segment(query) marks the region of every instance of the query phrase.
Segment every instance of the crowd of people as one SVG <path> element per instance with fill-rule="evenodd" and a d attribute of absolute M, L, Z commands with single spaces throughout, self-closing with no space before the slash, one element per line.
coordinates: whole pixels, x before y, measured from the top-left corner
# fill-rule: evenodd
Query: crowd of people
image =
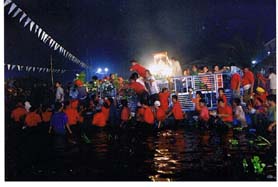
<path fill-rule="evenodd" d="M 243 128 L 254 128 L 259 130 L 272 132 L 276 126 L 276 74 L 274 70 L 270 68 L 269 75 L 266 79 L 261 73 L 255 77 L 253 72 L 247 67 L 243 67 L 243 74 L 241 75 L 234 66 L 220 69 L 217 65 L 213 66 L 213 72 L 209 71 L 209 67 L 205 66 L 199 69 L 195 64 L 191 69 L 185 69 L 184 76 L 194 76 L 212 73 L 222 73 L 228 71 L 232 74 L 229 87 L 219 88 L 218 92 L 217 109 L 210 111 L 201 91 L 197 91 L 189 90 L 189 94 L 192 101 L 195 105 L 195 111 L 191 112 L 186 112 L 182 110 L 182 106 L 178 97 L 178 93 L 172 93 L 168 88 L 164 87 L 160 89 L 154 75 L 147 69 L 135 60 L 132 60 L 130 70 L 132 72 L 127 83 L 113 74 L 103 79 L 115 86 L 117 94 L 112 96 L 104 95 L 97 91 L 89 93 L 83 81 L 78 79 L 73 82 L 74 84 L 69 88 L 63 88 L 62 84 L 57 81 L 55 85 L 57 89 L 49 91 L 47 94 L 40 93 L 33 97 L 37 100 L 31 100 L 25 97 L 12 97 L 18 100 L 10 112 L 11 123 L 9 125 L 21 130 L 35 133 L 37 128 L 43 129 L 50 134 L 67 138 L 71 142 L 83 138 L 84 141 L 89 141 L 87 136 L 90 132 L 107 127 L 118 128 L 139 127 L 137 128 L 156 129 L 172 127 L 177 128 L 187 124 L 192 118 L 196 122 L 197 126 L 205 129 L 217 127 L 224 127 L 231 128 L 235 126 L 239 126 Z M 133 91 L 136 96 L 136 109 L 132 111 L 128 98 L 121 95 L 125 89 L 129 89 Z M 232 101 L 228 100 L 225 94 L 225 89 L 231 89 L 232 93 Z M 95 75 L 93 81 L 100 81 Z"/>

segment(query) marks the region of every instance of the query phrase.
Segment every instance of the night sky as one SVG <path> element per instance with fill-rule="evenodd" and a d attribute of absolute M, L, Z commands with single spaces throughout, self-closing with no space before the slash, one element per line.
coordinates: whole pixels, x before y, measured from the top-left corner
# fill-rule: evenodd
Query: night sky
<path fill-rule="evenodd" d="M 111 71 L 127 77 L 128 73 L 129 60 L 136 59 L 144 63 L 152 60 L 152 53 L 159 51 L 168 51 L 170 57 L 174 56 L 184 65 L 189 62 L 211 54 L 217 54 L 217 45 L 222 42 L 226 42 L 236 35 L 238 35 L 247 40 L 254 40 L 257 33 L 261 32 L 264 42 L 268 41 L 275 37 L 275 0 L 77 0 L 12 0 L 21 8 L 39 25 L 65 48 L 81 60 L 92 66 L 94 72 L 97 67 L 108 67 Z M 81 68 L 52 50 L 26 29 L 17 20 L 7 16 L 8 8 L 5 8 L 5 63 L 49 67 L 49 57 L 52 53 L 54 68 L 77 70 Z M 71 78 L 73 73 L 66 73 L 67 78 Z"/>

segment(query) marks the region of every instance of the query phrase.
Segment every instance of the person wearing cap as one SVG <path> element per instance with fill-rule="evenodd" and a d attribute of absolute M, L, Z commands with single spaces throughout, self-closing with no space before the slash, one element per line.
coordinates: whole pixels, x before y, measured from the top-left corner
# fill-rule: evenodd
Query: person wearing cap
<path fill-rule="evenodd" d="M 243 100 L 246 104 L 248 100 L 249 100 L 250 96 L 253 92 L 254 83 L 255 79 L 254 78 L 254 74 L 250 71 L 248 67 L 244 67 L 243 72 L 243 76 L 241 82 L 242 86 L 244 90 L 243 96 Z"/>
<path fill-rule="evenodd" d="M 261 87 L 257 87 L 256 90 L 257 94 L 256 92 L 255 98 L 260 98 L 262 100 L 263 104 L 266 104 L 268 93 L 265 91 L 266 90 Z"/>
<path fill-rule="evenodd" d="M 154 104 L 155 111 L 154 115 L 155 113 L 155 118 L 157 122 L 157 127 L 160 128 L 162 123 L 164 122 L 166 118 L 166 114 L 164 109 L 162 109 L 160 101 L 155 101 Z"/>

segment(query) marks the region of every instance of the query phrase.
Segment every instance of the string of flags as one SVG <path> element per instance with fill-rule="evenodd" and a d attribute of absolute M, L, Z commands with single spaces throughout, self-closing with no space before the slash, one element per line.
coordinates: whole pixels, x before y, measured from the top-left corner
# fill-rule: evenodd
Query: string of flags
<path fill-rule="evenodd" d="M 31 72 L 36 72 L 47 73 L 51 72 L 51 69 L 50 68 L 38 67 L 30 66 L 20 65 L 8 64 L 4 64 L 4 65 L 7 69 L 8 70 L 12 70 L 22 72 L 22 71 Z M 52 72 L 55 73 L 60 73 L 62 74 L 70 70 L 58 69 L 52 69 Z"/>
<path fill-rule="evenodd" d="M 4 3 L 4 8 L 8 8 L 9 6 L 8 15 L 9 15 L 13 18 L 17 18 L 19 22 L 20 23 L 37 37 L 45 44 L 55 51 L 56 51 L 71 61 L 79 65 L 84 68 L 88 68 L 88 65 L 84 63 L 84 62 L 80 60 L 71 53 L 65 49 L 62 45 L 55 40 L 45 31 L 37 24 L 19 7 L 11 0 L 5 0 Z"/>

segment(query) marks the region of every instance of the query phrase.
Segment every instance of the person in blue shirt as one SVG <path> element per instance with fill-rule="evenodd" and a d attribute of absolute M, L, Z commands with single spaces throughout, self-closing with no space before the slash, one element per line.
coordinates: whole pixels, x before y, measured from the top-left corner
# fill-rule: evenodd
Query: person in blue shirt
<path fill-rule="evenodd" d="M 66 135 L 66 128 L 71 135 L 72 133 L 72 132 L 69 126 L 68 121 L 67 115 L 63 112 L 63 105 L 61 103 L 57 102 L 55 104 L 55 111 L 51 118 L 50 122 L 49 133 L 49 135 L 52 131 L 53 130 L 55 135 Z"/>

